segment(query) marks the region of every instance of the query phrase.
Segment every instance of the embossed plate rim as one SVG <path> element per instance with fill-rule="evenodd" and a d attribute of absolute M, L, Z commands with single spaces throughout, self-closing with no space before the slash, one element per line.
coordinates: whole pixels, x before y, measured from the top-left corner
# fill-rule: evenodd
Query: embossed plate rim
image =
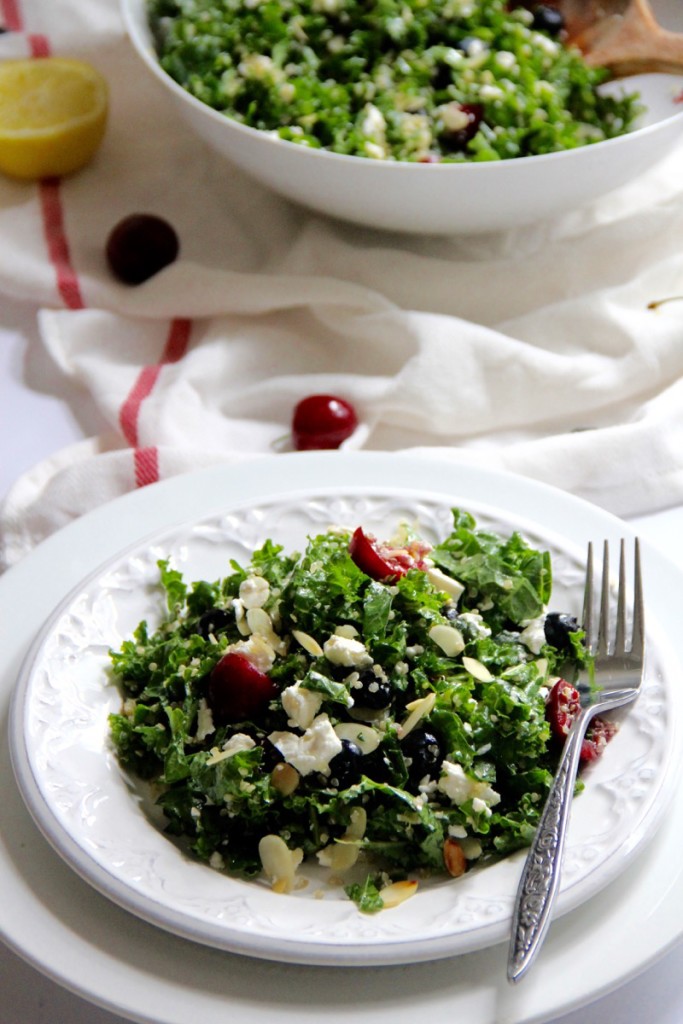
<path fill-rule="evenodd" d="M 347 939 L 336 938 L 328 942 L 319 935 L 284 943 L 281 934 L 274 943 L 266 936 L 247 931 L 216 929 L 169 908 L 146 892 L 142 895 L 127 884 L 121 892 L 118 879 L 103 877 L 93 866 L 92 857 L 83 854 L 83 844 L 73 847 L 75 837 L 63 834 L 59 821 L 55 827 L 54 812 L 37 782 L 28 746 L 24 744 L 24 761 L 18 772 L 23 794 L 39 826 L 59 852 L 83 877 L 121 905 L 155 924 L 200 942 L 254 955 L 310 963 L 393 963 L 444 956 L 472 950 L 505 938 L 507 915 L 503 912 L 492 924 L 482 926 L 462 940 L 462 936 L 449 931 L 417 940 L 404 936 L 392 939 L 388 926 L 374 927 L 361 918 L 362 928 L 352 930 Z M 567 886 L 558 909 L 563 912 L 577 905 L 621 871 L 646 836 L 641 834 L 631 847 L 612 858 L 614 871 L 605 880 L 594 870 L 588 871 L 583 888 L 574 883 Z M 133 545 L 98 568 L 74 593 L 111 571 L 111 567 L 133 557 L 152 542 L 158 543 L 165 537 L 180 536 L 184 530 L 193 529 L 218 517 L 213 513 L 187 524 L 165 530 Z M 443 493 L 430 495 L 405 488 L 359 488 L 365 494 L 390 491 L 389 497 L 425 503 L 435 499 L 440 509 L 456 503 L 468 506 L 479 518 L 486 503 L 479 501 L 445 500 Z M 43 638 L 26 669 L 19 690 L 27 688 L 35 665 L 55 623 L 74 599 L 73 592 L 63 602 L 44 630 Z M 488 507 L 499 521 L 528 531 L 535 528 L 547 539 L 554 531 L 519 515 L 512 516 L 503 509 Z M 301 500 L 302 492 L 297 492 L 296 500 L 292 496 L 258 501 L 260 506 Z M 648 817 L 652 833 L 663 808 L 661 800 Z M 521 859 L 517 857 L 504 862 L 508 872 L 515 866 L 515 879 Z M 249 508 L 250 504 L 233 503 L 229 511 Z M 307 493 L 319 496 L 324 488 L 307 487 Z M 205 873 L 208 869 L 193 864 L 191 871 L 198 867 Z M 284 900 L 267 893 L 270 900 Z M 328 494 L 339 495 L 335 489 L 328 489 Z M 23 761 L 21 753 L 14 761 Z"/>

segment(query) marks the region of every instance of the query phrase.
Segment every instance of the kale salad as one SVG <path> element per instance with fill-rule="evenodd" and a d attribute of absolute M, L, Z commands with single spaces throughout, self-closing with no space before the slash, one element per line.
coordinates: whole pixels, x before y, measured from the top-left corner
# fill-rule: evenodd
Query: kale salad
<path fill-rule="evenodd" d="M 506 537 L 479 527 L 469 512 L 454 509 L 452 533 L 433 547 L 403 523 L 386 542 L 363 530 L 336 528 L 308 539 L 303 553 L 288 553 L 269 539 L 253 554 L 247 566 L 231 561 L 225 578 L 188 584 L 167 561 L 159 561 L 162 623 L 152 631 L 144 620 L 110 657 L 122 698 L 121 711 L 110 716 L 111 736 L 120 764 L 132 775 L 152 784 L 169 834 L 181 837 L 199 859 L 242 878 L 266 878 L 277 892 L 290 892 L 307 883 L 297 870 L 303 860 L 317 862 L 363 911 L 376 911 L 410 896 L 423 876 L 453 877 L 529 844 L 551 782 L 571 712 L 572 676 L 589 661 L 578 622 L 565 612 L 548 612 L 553 572 L 549 553 L 532 548 L 517 531 Z M 607 742 L 597 723 L 595 754 Z"/>
<path fill-rule="evenodd" d="M 606 70 L 588 66 L 579 50 L 564 43 L 563 21 L 556 8 L 538 3 L 510 3 L 506 0 L 147 0 L 148 18 L 161 67 L 190 94 L 231 119 L 297 144 L 365 158 L 429 163 L 492 161 L 551 153 L 582 146 L 624 134 L 632 128 L 641 109 L 634 91 L 608 96 L 599 87 L 608 78 Z"/>

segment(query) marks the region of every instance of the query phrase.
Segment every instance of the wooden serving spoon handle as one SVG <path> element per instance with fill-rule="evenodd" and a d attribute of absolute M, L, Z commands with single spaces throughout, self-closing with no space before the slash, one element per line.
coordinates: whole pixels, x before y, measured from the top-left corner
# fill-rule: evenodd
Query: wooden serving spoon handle
<path fill-rule="evenodd" d="M 622 10 L 606 12 L 588 25 L 588 18 L 584 16 L 584 26 L 578 18 L 572 22 L 571 15 L 567 18 L 568 41 L 581 49 L 587 62 L 592 65 L 607 67 L 614 78 L 654 72 L 679 74 L 683 72 L 683 34 L 666 30 L 657 23 L 647 0 L 631 0 Z M 575 9 L 570 13 L 575 13 L 576 0 L 569 0 L 569 6 Z M 613 8 L 614 4 L 606 0 L 603 8 Z M 557 5 L 561 11 L 564 5 L 560 1 Z"/>

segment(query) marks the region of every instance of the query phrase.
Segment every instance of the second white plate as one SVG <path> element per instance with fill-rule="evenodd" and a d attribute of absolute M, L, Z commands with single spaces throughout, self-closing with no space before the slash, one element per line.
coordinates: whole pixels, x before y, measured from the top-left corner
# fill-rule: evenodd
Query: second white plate
<path fill-rule="evenodd" d="M 402 963 L 437 958 L 481 948 L 506 938 L 523 852 L 455 882 L 432 881 L 403 906 L 368 918 L 338 891 L 330 891 L 324 900 L 310 898 L 317 884 L 293 896 L 274 895 L 264 884 L 234 880 L 186 857 L 145 811 L 139 794 L 121 772 L 109 744 L 107 717 L 121 699 L 107 672 L 109 647 L 117 647 L 143 617 L 152 621 L 161 611 L 156 560 L 168 556 L 191 579 L 224 576 L 232 556 L 242 561 L 268 536 L 290 549 L 300 547 L 306 535 L 336 523 L 367 525 L 380 534 L 392 529 L 400 518 L 416 519 L 429 538 L 448 533 L 452 504 L 470 509 L 481 524 L 505 531 L 518 528 L 531 542 L 551 550 L 555 569 L 554 608 L 579 611 L 583 552 L 557 531 L 557 508 L 546 511 L 537 494 L 528 518 L 469 499 L 467 492 L 450 496 L 412 491 L 379 481 L 377 487 L 306 487 L 244 506 L 237 505 L 140 542 L 99 569 L 63 602 L 48 623 L 19 681 L 12 713 L 12 754 L 22 795 L 42 831 L 65 860 L 89 882 L 120 905 L 160 927 L 210 946 L 282 961 L 341 965 Z M 670 686 L 665 644 L 651 623 L 654 638 L 643 692 L 602 761 L 587 776 L 586 792 L 575 802 L 557 913 L 562 914 L 586 900 L 622 872 L 634 854 L 654 833 L 668 802 L 677 770 L 676 737 L 679 713 L 675 687 Z"/>

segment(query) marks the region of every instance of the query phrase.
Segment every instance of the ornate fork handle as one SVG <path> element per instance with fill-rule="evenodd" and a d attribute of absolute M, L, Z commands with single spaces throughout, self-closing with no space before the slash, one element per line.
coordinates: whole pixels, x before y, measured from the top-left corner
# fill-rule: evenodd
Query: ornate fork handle
<path fill-rule="evenodd" d="M 567 736 L 558 768 L 525 863 L 518 890 L 513 915 L 512 937 L 508 965 L 508 979 L 512 982 L 518 981 L 530 966 L 542 942 L 550 922 L 550 914 L 560 881 L 562 858 L 583 740 L 590 721 L 595 714 L 621 706 L 634 698 L 633 691 L 615 690 L 598 704 L 584 708 L 574 721 Z"/>
<path fill-rule="evenodd" d="M 514 982 L 520 979 L 530 965 L 550 923 L 550 912 L 559 885 L 561 862 L 583 739 L 591 717 L 591 709 L 585 709 L 575 720 L 569 732 L 558 768 L 525 863 L 514 907 L 512 937 L 508 967 L 508 979 Z"/>

